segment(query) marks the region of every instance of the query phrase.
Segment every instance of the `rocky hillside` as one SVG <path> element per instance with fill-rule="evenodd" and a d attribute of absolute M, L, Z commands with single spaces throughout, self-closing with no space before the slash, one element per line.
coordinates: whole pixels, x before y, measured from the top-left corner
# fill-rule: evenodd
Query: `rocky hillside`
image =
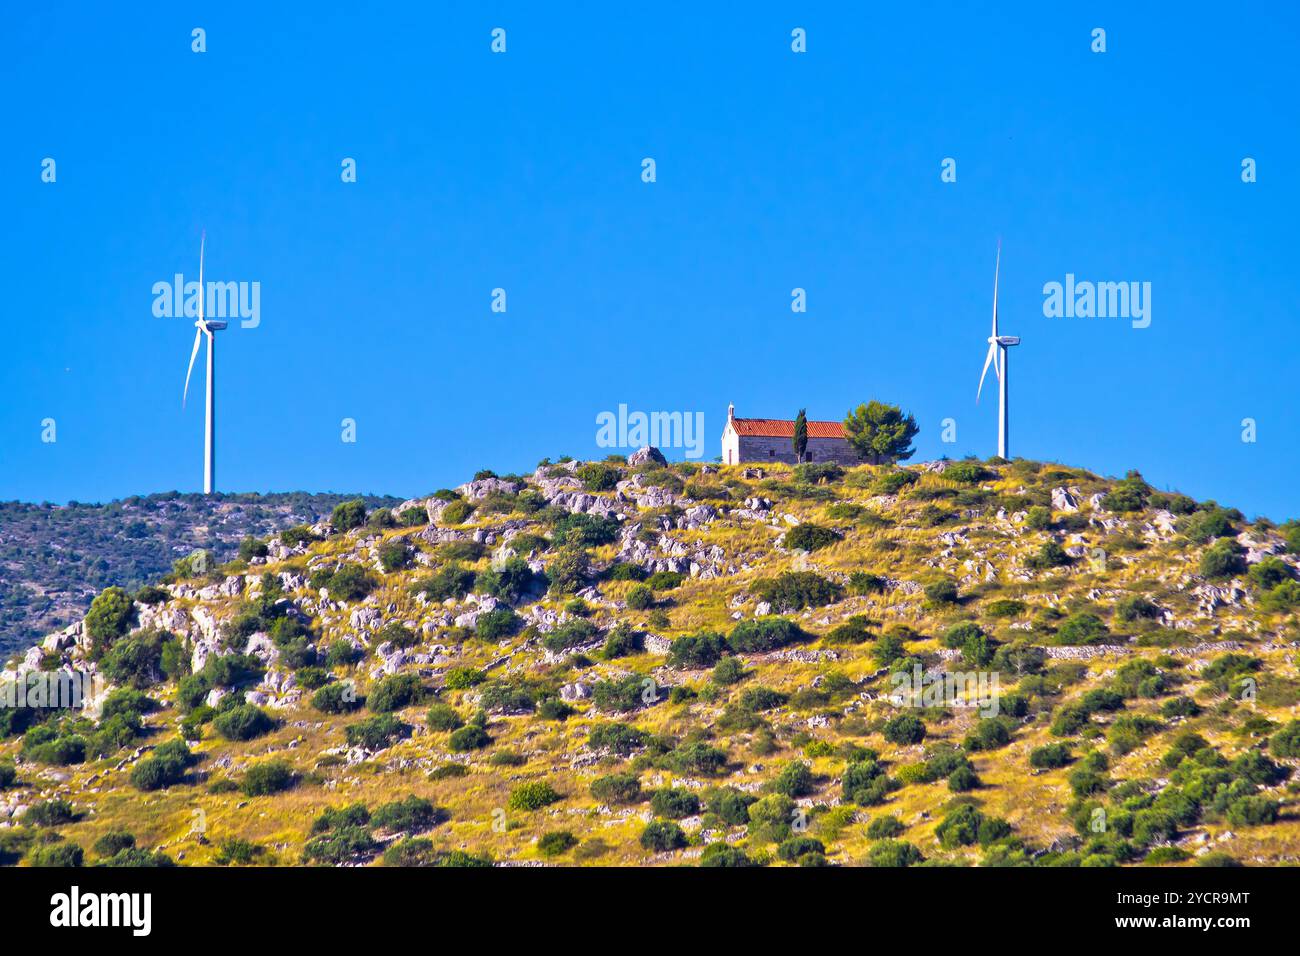
<path fill-rule="evenodd" d="M 95 594 L 112 584 L 133 590 L 169 571 L 175 561 L 199 549 L 210 549 L 219 561 L 233 556 L 241 539 L 248 535 L 268 535 L 295 524 L 316 522 L 349 496 L 321 494 L 220 494 L 209 496 L 171 492 L 99 504 L 70 503 L 66 506 L 0 501 L 0 658 L 28 646 L 50 631 L 82 618 Z M 368 498 L 370 507 L 397 502 Z"/>
<path fill-rule="evenodd" d="M 12 863 L 462 865 L 937 865 L 1293 864 L 1300 856 L 1300 749 L 1296 529 L 1151 488 L 1136 473 L 1119 482 L 1055 464 L 960 461 L 894 468 L 667 466 L 649 449 L 627 462 L 542 464 L 531 476 L 491 476 L 402 505 L 367 525 L 360 513 L 271 539 L 231 564 L 132 594 L 104 591 L 85 618 L 34 647 L 2 679 L 28 691 L 60 675 L 95 674 L 86 712 L 22 707 L 0 709 L 0 858 Z"/>

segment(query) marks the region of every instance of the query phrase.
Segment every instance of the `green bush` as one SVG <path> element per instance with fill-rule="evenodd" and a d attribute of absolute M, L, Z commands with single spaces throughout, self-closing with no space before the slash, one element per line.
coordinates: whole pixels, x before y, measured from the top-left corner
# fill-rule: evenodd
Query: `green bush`
<path fill-rule="evenodd" d="M 1104 643 L 1109 636 L 1109 630 L 1098 616 L 1090 612 L 1077 612 L 1065 620 L 1057 630 L 1056 643 L 1063 645 L 1086 645 Z"/>
<path fill-rule="evenodd" d="M 663 788 L 653 792 L 651 796 L 651 808 L 656 816 L 674 819 L 681 819 L 698 814 L 700 807 L 700 800 L 692 791 L 682 788 Z"/>
<path fill-rule="evenodd" d="M 380 545 L 378 552 L 381 566 L 385 572 L 392 573 L 410 567 L 414 559 L 414 550 L 404 538 L 392 538 Z"/>
<path fill-rule="evenodd" d="M 843 592 L 842 586 L 813 572 L 796 572 L 786 571 L 773 578 L 764 578 L 756 580 L 753 585 L 753 591 L 762 600 L 768 602 L 776 609 L 783 612 L 789 612 L 825 606 L 839 600 Z"/>
<path fill-rule="evenodd" d="M 1069 746 L 1062 743 L 1052 743 L 1035 748 L 1030 752 L 1029 759 L 1030 766 L 1036 769 L 1055 769 L 1068 765 L 1073 758 Z"/>
<path fill-rule="evenodd" d="M 377 808 L 371 816 L 370 821 L 376 828 L 389 832 L 418 832 L 434 826 L 445 818 L 445 813 L 438 810 L 429 800 L 412 795 L 405 798 L 383 804 Z"/>
<path fill-rule="evenodd" d="M 358 709 L 361 704 L 350 681 L 330 683 L 316 691 L 311 698 L 311 703 L 314 708 L 324 713 L 333 714 L 342 714 Z"/>
<path fill-rule="evenodd" d="M 653 606 L 655 599 L 653 590 L 647 585 L 643 583 L 637 583 L 630 588 L 627 594 L 626 600 L 628 608 L 634 610 L 644 610 Z"/>
<path fill-rule="evenodd" d="M 899 745 L 910 745 L 920 743 L 926 737 L 926 726 L 921 719 L 911 714 L 902 714 L 887 721 L 884 726 L 882 732 L 886 740 Z"/>
<path fill-rule="evenodd" d="M 761 653 L 777 649 L 799 640 L 805 636 L 801 629 L 793 622 L 783 617 L 770 616 L 739 622 L 728 637 L 728 643 L 735 653 Z"/>
<path fill-rule="evenodd" d="M 639 779 L 635 773 L 624 772 L 599 777 L 590 784 L 590 792 L 595 799 L 606 804 L 630 804 L 638 802 L 643 798 Z"/>
<path fill-rule="evenodd" d="M 474 510 L 474 506 L 463 499 L 458 499 L 447 504 L 440 514 L 440 523 L 444 525 L 459 525 L 465 523 Z"/>
<path fill-rule="evenodd" d="M 800 761 L 792 761 L 784 766 L 773 782 L 772 787 L 775 792 L 794 798 L 809 795 L 814 789 L 814 779 L 810 765 Z"/>
<path fill-rule="evenodd" d="M 589 462 L 578 467 L 575 472 L 575 476 L 582 482 L 586 490 L 596 492 L 613 490 L 620 479 L 622 474 L 620 469 L 603 462 Z"/>
<path fill-rule="evenodd" d="M 410 731 L 410 727 L 390 713 L 385 713 L 358 721 L 345 728 L 345 736 L 349 746 L 359 746 L 369 750 L 380 750 L 405 737 Z"/>
<path fill-rule="evenodd" d="M 249 766 L 240 785 L 241 792 L 245 795 L 251 797 L 270 795 L 287 790 L 294 785 L 296 778 L 291 765 L 285 759 L 273 758 Z"/>
<path fill-rule="evenodd" d="M 512 635 L 518 630 L 521 624 L 521 619 L 514 611 L 508 608 L 497 608 L 480 614 L 476 623 L 476 631 L 479 638 L 486 640 L 499 640 Z"/>
<path fill-rule="evenodd" d="M 464 722 L 455 709 L 449 705 L 442 703 L 436 703 L 427 712 L 426 721 L 429 728 L 435 731 L 453 731 L 464 726 Z"/>
<path fill-rule="evenodd" d="M 959 595 L 956 583 L 948 579 L 941 579 L 927 584 L 923 590 L 926 600 L 932 604 L 938 606 L 953 604 L 959 602 Z"/>
<path fill-rule="evenodd" d="M 126 634 L 135 616 L 134 602 L 128 593 L 120 587 L 110 586 L 95 597 L 85 618 L 85 630 L 91 641 L 91 659 L 98 661 L 113 643 Z"/>
<path fill-rule="evenodd" d="M 550 784 L 544 781 L 532 781 L 520 785 L 512 791 L 507 803 L 507 807 L 512 810 L 535 811 L 563 799 L 561 795 L 552 788 Z"/>
<path fill-rule="evenodd" d="M 867 835 L 869 839 L 874 840 L 891 839 L 904 833 L 905 827 L 896 817 L 889 815 L 882 815 L 873 819 L 867 827 Z"/>
<path fill-rule="evenodd" d="M 399 710 L 417 703 L 424 695 L 424 687 L 418 676 L 411 674 L 399 674 L 379 679 L 371 689 L 366 699 L 368 709 L 376 713 L 387 713 Z"/>
<path fill-rule="evenodd" d="M 340 503 L 332 510 L 331 524 L 336 531 L 342 533 L 359 527 L 365 523 L 366 511 L 364 501 L 360 499 L 356 499 Z"/>
<path fill-rule="evenodd" d="M 562 854 L 578 844 L 578 840 L 569 830 L 548 832 L 538 839 L 537 846 L 540 853 L 545 856 L 552 857 Z"/>
<path fill-rule="evenodd" d="M 24 824 L 30 826 L 51 827 L 60 826 L 75 822 L 81 815 L 75 810 L 70 802 L 62 798 L 55 798 L 32 804 L 21 819 Z"/>
<path fill-rule="evenodd" d="M 889 867 L 897 868 L 910 866 L 923 862 L 923 855 L 913 844 L 904 841 L 882 840 L 872 846 L 868 852 L 867 861 L 869 866 L 878 868 Z"/>
<path fill-rule="evenodd" d="M 227 741 L 248 741 L 267 734 L 275 728 L 275 721 L 263 710 L 253 705 L 242 704 L 223 711 L 213 719 L 213 728 Z"/>
<path fill-rule="evenodd" d="M 1201 558 L 1198 569 L 1201 575 L 1212 580 L 1223 580 L 1245 572 L 1247 565 L 1239 547 L 1233 539 L 1224 538 L 1219 540 L 1206 549 Z"/>
<path fill-rule="evenodd" d="M 804 523 L 791 528 L 786 534 L 784 540 L 784 547 L 788 550 L 800 550 L 808 552 L 813 552 L 839 541 L 842 537 L 837 531 L 811 523 Z"/>
<path fill-rule="evenodd" d="M 652 852 L 661 853 L 683 848 L 688 844 L 684 831 L 676 823 L 669 821 L 655 820 L 647 825 L 640 836 L 640 843 L 643 848 Z"/>
<path fill-rule="evenodd" d="M 692 668 L 707 667 L 716 664 L 727 649 L 727 643 L 721 635 L 710 632 L 701 632 L 693 635 L 684 635 L 673 640 L 670 646 L 669 663 L 678 667 Z"/>

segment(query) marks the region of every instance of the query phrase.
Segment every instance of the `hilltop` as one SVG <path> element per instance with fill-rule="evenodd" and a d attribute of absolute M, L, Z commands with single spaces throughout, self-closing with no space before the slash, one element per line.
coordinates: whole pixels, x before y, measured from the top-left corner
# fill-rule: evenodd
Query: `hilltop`
<path fill-rule="evenodd" d="M 301 493 L 200 495 L 170 492 L 98 504 L 71 502 L 67 506 L 0 501 L 0 658 L 27 646 L 49 632 L 83 617 L 94 595 L 112 584 L 134 590 L 170 571 L 175 561 L 204 548 L 221 562 L 233 556 L 244 536 L 265 536 L 296 524 L 312 523 L 329 514 L 336 504 L 355 496 Z M 369 508 L 395 504 L 397 499 L 366 497 Z"/>
<path fill-rule="evenodd" d="M 1300 533 L 1211 503 L 1054 464 L 972 460 L 897 467 L 668 465 L 645 451 L 626 461 L 543 463 L 528 476 L 482 473 L 463 485 L 370 514 L 356 505 L 246 547 L 237 559 L 205 571 L 180 566 L 167 584 L 101 593 L 87 617 L 33 647 L 4 679 L 89 670 L 108 680 L 88 715 L 11 708 L 0 720 L 0 858 L 31 863 L 474 865 L 608 864 L 1071 865 L 1294 863 L 1300 855 L 1296 640 Z"/>

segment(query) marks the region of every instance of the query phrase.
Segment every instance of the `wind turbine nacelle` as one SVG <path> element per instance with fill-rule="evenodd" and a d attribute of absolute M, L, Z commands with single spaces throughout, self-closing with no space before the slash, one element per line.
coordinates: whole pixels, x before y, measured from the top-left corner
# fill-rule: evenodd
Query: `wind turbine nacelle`
<path fill-rule="evenodd" d="M 1013 346 L 1020 344 L 1021 338 L 1017 336 L 1000 336 L 996 338 L 997 344 L 1004 347 Z"/>
<path fill-rule="evenodd" d="M 212 321 L 210 320 L 205 322 L 206 328 L 211 331 L 218 331 L 226 329 L 228 326 L 228 322 L 224 321 Z"/>

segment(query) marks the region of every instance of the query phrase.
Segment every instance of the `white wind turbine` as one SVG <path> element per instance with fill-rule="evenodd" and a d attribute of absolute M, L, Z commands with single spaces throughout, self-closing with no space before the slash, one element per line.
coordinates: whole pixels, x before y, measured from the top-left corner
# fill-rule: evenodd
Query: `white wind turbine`
<path fill-rule="evenodd" d="M 992 332 L 987 341 L 990 345 L 981 375 L 977 396 L 978 403 L 984 380 L 991 362 L 999 381 L 999 413 L 998 456 L 1008 460 L 1009 407 L 1008 402 L 1008 379 L 1007 370 L 1008 348 L 1020 344 L 1021 338 L 1016 336 L 999 336 L 997 305 L 998 277 L 1000 266 L 1000 243 L 999 241 L 995 272 L 992 326 Z"/>
<path fill-rule="evenodd" d="M 208 344 L 206 370 L 206 406 L 204 472 L 204 494 L 213 493 L 215 470 L 215 371 L 214 360 L 215 332 L 226 329 L 228 322 L 204 320 L 204 307 L 206 292 L 203 279 L 203 265 L 205 238 L 205 232 L 201 238 L 199 284 L 199 297 L 198 318 L 195 324 L 197 329 L 183 393 L 183 408 L 186 401 L 191 374 L 201 345 L 202 338 L 206 333 Z"/>

